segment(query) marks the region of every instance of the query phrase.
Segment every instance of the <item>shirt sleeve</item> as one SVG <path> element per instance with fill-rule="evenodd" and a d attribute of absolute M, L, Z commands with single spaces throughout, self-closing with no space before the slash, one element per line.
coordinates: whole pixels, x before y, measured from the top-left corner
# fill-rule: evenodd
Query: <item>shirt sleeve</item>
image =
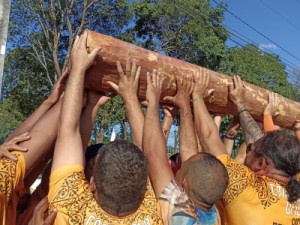
<path fill-rule="evenodd" d="M 264 134 L 265 136 L 268 132 L 272 132 L 275 131 L 274 123 L 273 122 L 272 115 L 266 114 L 265 113 L 263 121 L 264 130 Z"/>
<path fill-rule="evenodd" d="M 6 198 L 8 202 L 11 198 L 12 198 L 13 194 L 16 190 L 17 189 L 24 188 L 24 183 L 25 169 L 26 169 L 25 165 L 25 161 L 23 153 L 19 152 L 12 152 L 10 153 L 14 155 L 18 158 L 17 162 L 12 161 L 9 159 L 5 157 L 0 160 L 0 194 L 1 196 Z"/>

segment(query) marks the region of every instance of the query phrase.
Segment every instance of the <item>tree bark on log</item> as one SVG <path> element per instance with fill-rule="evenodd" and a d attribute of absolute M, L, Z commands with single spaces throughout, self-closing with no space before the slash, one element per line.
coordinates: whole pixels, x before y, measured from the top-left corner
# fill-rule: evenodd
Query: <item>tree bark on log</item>
<path fill-rule="evenodd" d="M 87 72 L 85 86 L 89 89 L 114 93 L 114 91 L 106 81 L 112 81 L 118 84 L 119 78 L 115 62 L 119 60 L 125 70 L 126 57 L 137 60 L 137 64 L 141 66 L 141 73 L 139 83 L 138 96 L 141 100 L 145 99 L 146 90 L 147 84 L 146 73 L 155 69 L 165 77 L 161 99 L 161 103 L 164 96 L 174 96 L 176 93 L 176 87 L 175 76 L 191 75 L 199 70 L 200 66 L 147 50 L 112 37 L 88 30 L 87 47 L 89 53 L 97 46 L 101 46 L 101 50 L 97 58 L 97 62 Z M 213 95 L 206 99 L 206 105 L 209 111 L 213 112 L 237 115 L 236 108 L 228 99 L 228 85 L 232 83 L 232 77 L 209 70 L 210 78 L 209 89 L 215 89 Z M 263 117 L 263 112 L 268 102 L 268 95 L 269 91 L 246 82 L 243 82 L 246 88 L 245 103 L 255 120 L 262 121 Z M 280 115 L 273 119 L 275 124 L 284 128 L 291 129 L 296 119 L 300 119 L 300 103 L 288 99 L 280 95 L 281 102 L 279 106 Z"/>

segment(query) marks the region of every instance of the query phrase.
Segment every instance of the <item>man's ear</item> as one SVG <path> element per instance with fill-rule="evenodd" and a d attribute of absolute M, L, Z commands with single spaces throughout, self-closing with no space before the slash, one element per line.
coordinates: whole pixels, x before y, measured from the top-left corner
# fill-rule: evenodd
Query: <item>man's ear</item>
<path fill-rule="evenodd" d="M 262 176 L 267 174 L 268 169 L 268 165 L 266 159 L 262 156 L 258 157 L 257 158 L 253 164 L 254 164 L 252 168 L 255 173 Z"/>
<path fill-rule="evenodd" d="M 90 189 L 94 195 L 95 191 L 96 193 L 96 187 L 95 183 L 94 176 L 91 176 L 90 181 Z"/>

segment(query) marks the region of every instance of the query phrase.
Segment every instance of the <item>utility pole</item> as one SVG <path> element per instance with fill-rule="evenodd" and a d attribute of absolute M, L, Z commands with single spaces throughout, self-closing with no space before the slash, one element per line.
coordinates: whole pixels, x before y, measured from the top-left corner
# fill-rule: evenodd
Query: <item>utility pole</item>
<path fill-rule="evenodd" d="M 2 93 L 2 88 L 3 74 L 4 68 L 5 54 L 6 48 L 7 34 L 9 22 L 9 16 L 10 10 L 11 0 L 1 0 L 0 3 L 0 99 L 1 101 Z"/>

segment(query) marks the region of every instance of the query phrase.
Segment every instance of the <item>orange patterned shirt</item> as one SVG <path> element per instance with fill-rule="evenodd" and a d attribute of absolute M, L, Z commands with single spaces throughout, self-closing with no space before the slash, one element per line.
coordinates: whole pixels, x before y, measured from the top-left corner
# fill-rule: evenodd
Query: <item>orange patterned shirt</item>
<path fill-rule="evenodd" d="M 18 160 L 17 162 L 12 161 L 5 157 L 0 160 L 0 220 L 1 224 L 5 224 L 14 225 L 16 222 L 16 210 L 18 202 L 21 196 L 27 192 L 24 187 L 25 165 L 25 160 L 23 154 L 19 152 L 10 152 L 14 155 L 17 156 Z"/>
<path fill-rule="evenodd" d="M 67 224 L 101 225 L 116 224 L 130 224 L 135 225 L 139 224 L 143 225 L 158 224 L 162 224 L 158 214 L 157 201 L 150 182 L 148 184 L 144 199 L 136 212 L 126 217 L 116 217 L 105 212 L 95 200 L 91 191 L 88 183 L 85 178 L 84 171 L 84 167 L 81 165 L 66 165 L 54 171 L 50 177 L 50 188 L 48 198 L 51 204 L 50 209 L 56 208 L 58 211 L 54 224 L 60 225 Z"/>
<path fill-rule="evenodd" d="M 239 163 L 227 155 L 222 155 L 217 158 L 225 165 L 228 172 L 229 178 L 229 184 L 222 198 L 223 202 L 225 206 L 224 213 L 225 224 L 236 225 L 287 225 L 300 224 L 300 201 L 294 204 L 289 203 L 287 200 L 287 192 L 284 184 L 274 179 L 264 176 L 259 176 L 247 167 Z"/>

